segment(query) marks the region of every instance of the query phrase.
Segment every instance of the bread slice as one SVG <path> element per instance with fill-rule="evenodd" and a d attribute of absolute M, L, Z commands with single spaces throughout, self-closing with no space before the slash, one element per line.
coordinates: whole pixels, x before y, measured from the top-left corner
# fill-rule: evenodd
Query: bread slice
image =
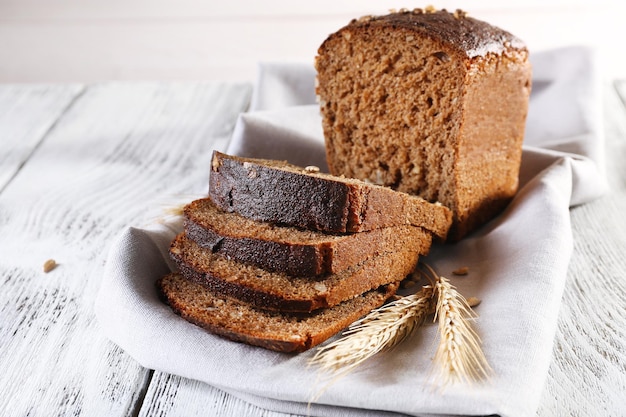
<path fill-rule="evenodd" d="M 415 269 L 419 258 L 417 242 L 408 242 L 402 251 L 385 253 L 351 267 L 340 273 L 313 279 L 306 277 L 293 277 L 281 272 L 272 272 L 250 265 L 243 264 L 213 253 L 201 247 L 182 233 L 175 238 L 170 248 L 171 257 L 177 264 L 182 275 L 191 280 L 202 284 L 216 292 L 251 304 L 262 309 L 296 312 L 308 312 L 319 309 L 331 307 L 382 285 L 400 281 Z"/>
<path fill-rule="evenodd" d="M 318 172 L 314 167 L 302 168 L 280 161 L 235 157 L 214 150 L 209 184 L 209 196 L 220 209 L 229 212 L 236 212 L 250 219 L 287 225 L 328 232 L 361 232 L 389 226 L 413 225 L 425 228 L 440 238 L 445 238 L 451 223 L 451 213 L 449 209 L 439 204 L 430 203 L 421 198 L 357 180 L 334 176 Z"/>
<path fill-rule="evenodd" d="M 243 263 L 251 264 L 270 271 L 280 271 L 292 276 L 313 276 L 325 274 L 336 274 L 384 252 L 401 252 L 410 240 L 419 242 L 418 252 L 421 256 L 428 254 L 432 240 L 432 234 L 421 228 L 409 225 L 377 229 L 360 233 L 336 235 L 290 227 L 282 227 L 266 222 L 253 221 L 238 214 L 225 212 L 216 207 L 210 198 L 206 198 L 192 201 L 184 209 L 186 235 L 200 246 L 218 254 Z"/>
<path fill-rule="evenodd" d="M 392 284 L 369 292 L 332 308 L 320 310 L 309 314 L 291 314 L 258 310 L 249 305 L 217 294 L 198 284 L 185 279 L 182 275 L 174 273 L 161 278 L 157 284 L 160 294 L 176 313 L 186 320 L 204 328 L 211 332 L 229 339 L 281 352 L 301 352 L 321 343 L 373 309 L 382 305 L 397 289 L 398 284 Z"/>
<path fill-rule="evenodd" d="M 439 201 L 454 212 L 454 224 L 448 238 L 458 240 L 499 212 L 516 193 L 531 82 L 531 68 L 528 50 L 522 41 L 508 32 L 466 15 L 461 11 L 453 12 L 417 9 L 355 20 L 328 37 L 319 48 L 315 63 L 318 81 L 317 94 L 320 101 L 329 170 L 333 174 L 367 180 L 433 201 Z"/>

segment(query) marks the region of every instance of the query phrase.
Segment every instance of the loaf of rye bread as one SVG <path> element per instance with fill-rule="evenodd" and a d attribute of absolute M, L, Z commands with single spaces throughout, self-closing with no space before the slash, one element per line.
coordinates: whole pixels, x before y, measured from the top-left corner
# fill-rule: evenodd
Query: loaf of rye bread
<path fill-rule="evenodd" d="M 315 63 L 329 170 L 332 174 L 358 178 L 441 203 L 452 210 L 454 221 L 448 240 L 458 240 L 500 212 L 516 192 L 531 82 L 531 68 L 526 47 L 523 42 L 508 32 L 468 16 L 459 10 L 453 13 L 428 8 L 402 11 L 384 16 L 369 16 L 353 21 L 328 37 L 319 48 Z"/>
<path fill-rule="evenodd" d="M 326 274 L 336 274 L 384 252 L 401 252 L 407 247 L 407 242 L 414 242 L 408 245 L 417 248 L 420 255 L 428 254 L 432 239 L 431 233 L 419 227 L 408 225 L 377 229 L 361 233 L 343 234 L 331 234 L 251 220 L 236 213 L 229 213 L 219 209 L 208 197 L 194 201 L 185 206 L 184 211 L 186 236 L 198 245 L 215 253 L 242 263 L 251 264 L 269 271 L 279 271 L 291 276 L 314 276 Z"/>
<path fill-rule="evenodd" d="M 339 273 L 317 277 L 294 277 L 282 272 L 273 272 L 251 265 L 244 264 L 213 253 L 209 250 L 199 246 L 182 232 L 174 240 L 170 248 L 170 255 L 176 263 L 181 274 L 188 280 L 198 283 L 215 292 L 252 305 L 259 309 L 294 312 L 306 312 L 331 307 L 383 285 L 399 282 L 415 269 L 417 265 L 421 243 L 415 239 L 406 243 L 405 247 L 396 252 L 386 252 L 355 265 Z"/>
<path fill-rule="evenodd" d="M 186 279 L 179 274 L 174 273 L 166 276 L 158 281 L 157 286 L 163 299 L 178 314 L 186 320 L 221 336 L 237 341 L 281 352 L 302 352 L 324 341 L 373 309 L 379 307 L 396 291 L 398 284 L 392 284 L 369 292 L 332 308 L 319 310 L 308 314 L 293 314 L 260 310 L 249 305 L 217 294 L 203 286 Z"/>
<path fill-rule="evenodd" d="M 452 220 L 450 209 L 438 204 L 434 204 L 415 196 L 358 180 L 321 173 L 314 167 L 302 168 L 280 161 L 245 158 L 228 155 L 214 151 L 209 182 L 209 196 L 220 209 L 229 212 L 236 212 L 250 219 L 334 233 L 361 232 L 386 227 L 405 225 L 414 225 L 428 230 L 441 239 L 445 238 Z"/>

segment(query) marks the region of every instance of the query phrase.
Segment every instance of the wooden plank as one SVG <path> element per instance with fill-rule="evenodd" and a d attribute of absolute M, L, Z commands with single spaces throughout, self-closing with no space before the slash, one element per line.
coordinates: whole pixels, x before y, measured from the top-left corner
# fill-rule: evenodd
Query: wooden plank
<path fill-rule="evenodd" d="M 0 89 L 0 192 L 14 176 L 36 148 L 46 134 L 54 125 L 60 116 L 83 91 L 83 87 L 79 85 L 59 85 L 55 86 L 47 85 L 28 86 L 20 85 L 2 85 Z"/>
<path fill-rule="evenodd" d="M 626 291 L 624 276 L 626 261 L 624 254 L 626 247 L 626 223 L 623 218 L 626 211 L 626 168 L 622 162 L 626 157 L 626 109 L 612 90 L 605 99 L 605 130 L 607 149 L 607 171 L 611 192 L 603 198 L 572 209 L 571 218 L 574 241 L 574 251 L 565 288 L 555 341 L 554 354 L 538 416 L 569 415 L 622 415 L 626 407 L 626 363 L 624 359 L 624 347 L 626 343 L 626 302 L 623 295 Z"/>
<path fill-rule="evenodd" d="M 133 84 L 107 83 L 89 87 L 45 136 L 41 144 L 18 174 L 0 194 L 0 284 L 0 370 L 0 415 L 102 415 L 113 416 L 132 415 L 142 399 L 150 373 L 106 339 L 100 332 L 92 311 L 110 242 L 120 230 L 130 225 L 141 226 L 161 215 L 163 207 L 185 194 L 206 192 L 211 149 L 224 148 L 239 113 L 247 106 L 250 90 L 249 85 L 216 83 L 172 84 L 148 83 Z M 60 265 L 48 274 L 42 273 L 42 263 L 49 258 L 55 258 Z"/>
<path fill-rule="evenodd" d="M 268 417 L 297 417 L 293 415 L 269 411 L 257 407 L 204 383 L 164 373 L 155 372 L 138 417 L 177 416 L 222 416 L 255 417 L 261 416 Z"/>

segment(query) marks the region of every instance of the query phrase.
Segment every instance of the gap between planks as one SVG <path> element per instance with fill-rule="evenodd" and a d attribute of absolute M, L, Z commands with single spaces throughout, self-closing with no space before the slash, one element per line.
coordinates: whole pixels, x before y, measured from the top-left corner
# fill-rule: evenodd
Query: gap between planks
<path fill-rule="evenodd" d="M 84 85 L 81 88 L 59 113 L 56 118 L 44 132 L 25 157 L 10 176 L 4 184 L 0 184 L 0 196 L 3 192 L 15 178 L 41 146 L 47 136 L 55 129 L 59 122 L 63 117 L 75 104 L 83 95 L 88 90 Z"/>
<path fill-rule="evenodd" d="M 143 408 L 144 403 L 148 390 L 151 385 L 155 370 L 150 369 L 143 385 L 139 388 L 138 395 L 137 399 L 131 411 L 131 417 L 139 417 L 141 412 Z"/>

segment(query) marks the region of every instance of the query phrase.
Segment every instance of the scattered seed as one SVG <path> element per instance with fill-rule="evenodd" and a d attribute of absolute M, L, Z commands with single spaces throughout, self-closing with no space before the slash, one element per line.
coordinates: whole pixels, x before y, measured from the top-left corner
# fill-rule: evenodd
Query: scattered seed
<path fill-rule="evenodd" d="M 454 13 L 453 14 L 456 19 L 460 19 L 465 17 L 467 16 L 467 12 L 461 9 L 456 9 Z"/>
<path fill-rule="evenodd" d="M 466 299 L 468 305 L 473 308 L 473 307 L 477 306 L 481 303 L 481 299 L 480 299 L 476 297 L 470 297 Z"/>
<path fill-rule="evenodd" d="M 310 165 L 311 166 L 307 166 L 304 168 L 305 172 L 310 173 L 316 173 L 320 172 L 320 168 L 316 166 Z"/>
<path fill-rule="evenodd" d="M 54 259 L 49 259 L 43 263 L 43 272 L 46 273 L 50 272 L 51 271 L 56 268 L 57 264 L 58 265 Z"/>
<path fill-rule="evenodd" d="M 462 267 L 461 267 L 452 271 L 453 274 L 458 276 L 467 275 L 469 272 L 469 267 L 465 266 L 464 266 Z"/>

